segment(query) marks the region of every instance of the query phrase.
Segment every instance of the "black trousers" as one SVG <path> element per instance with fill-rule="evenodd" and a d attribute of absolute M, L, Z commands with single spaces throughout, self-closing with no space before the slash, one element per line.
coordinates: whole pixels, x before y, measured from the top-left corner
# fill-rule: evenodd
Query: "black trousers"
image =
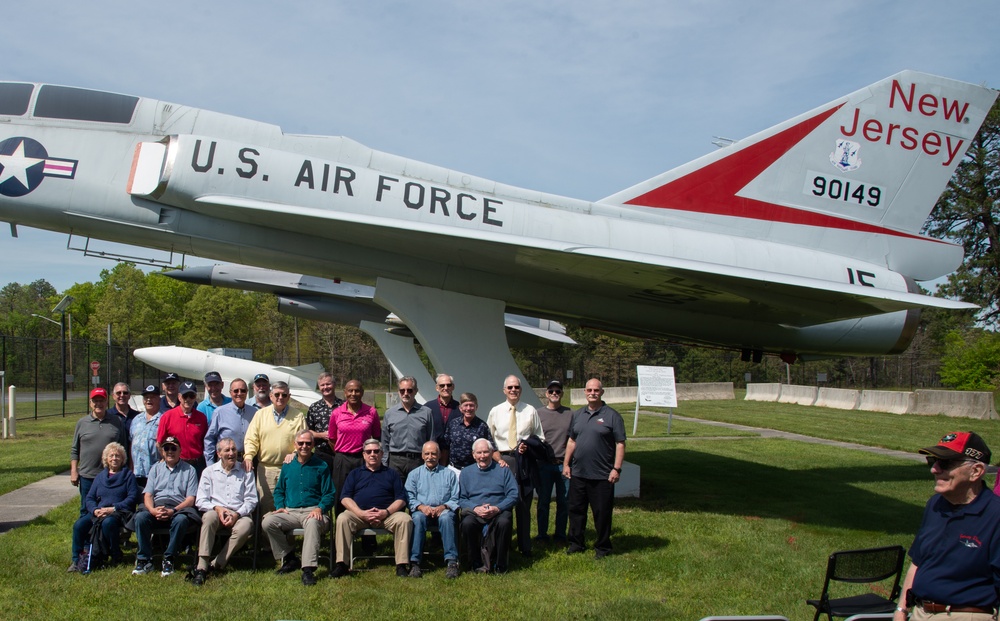
<path fill-rule="evenodd" d="M 465 544 L 468 556 L 469 571 L 474 571 L 483 566 L 481 550 L 484 526 L 492 521 L 481 518 L 471 511 L 463 511 L 463 516 L 460 525 L 460 532 Z M 495 555 L 496 571 L 500 573 L 506 572 L 508 568 L 507 563 L 508 561 L 513 519 L 510 511 L 503 511 L 493 518 L 491 528 L 495 529 L 496 545 Z"/>
<path fill-rule="evenodd" d="M 593 549 L 599 554 L 611 553 L 611 530 L 614 499 L 614 485 L 606 479 L 586 479 L 573 475 L 569 481 L 568 508 L 569 518 L 568 541 L 570 549 L 581 550 L 585 548 L 584 535 L 586 527 L 588 506 L 593 513 L 596 536 Z"/>
<path fill-rule="evenodd" d="M 531 541 L 530 534 L 531 520 L 530 511 L 534 493 L 534 487 L 530 482 L 525 485 L 518 483 L 518 501 L 515 506 L 514 511 L 516 521 L 518 550 L 524 554 L 529 554 L 531 550 Z M 512 453 L 500 456 L 508 465 L 516 481 L 519 479 L 519 473 L 516 456 Z"/>

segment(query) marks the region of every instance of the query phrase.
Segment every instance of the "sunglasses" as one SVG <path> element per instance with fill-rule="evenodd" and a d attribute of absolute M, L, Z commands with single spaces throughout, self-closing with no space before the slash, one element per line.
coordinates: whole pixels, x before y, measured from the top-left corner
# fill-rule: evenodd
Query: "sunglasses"
<path fill-rule="evenodd" d="M 187 393 L 183 395 L 181 395 L 181 399 L 186 400 L 194 400 L 198 399 L 196 394 Z"/>
<path fill-rule="evenodd" d="M 295 444 L 300 447 L 312 446 L 314 442 L 298 442 L 298 440 Z"/>
<path fill-rule="evenodd" d="M 410 394 L 415 393 L 415 389 L 411 388 L 400 388 L 399 391 L 400 394 Z"/>
<path fill-rule="evenodd" d="M 933 468 L 936 464 L 941 471 L 950 471 L 963 465 L 971 462 L 962 458 L 942 459 L 931 456 L 926 456 L 927 465 Z"/>
<path fill-rule="evenodd" d="M 130 394 L 130 392 L 126 391 L 116 391 L 114 394 L 117 396 L 129 396 Z"/>
<path fill-rule="evenodd" d="M 178 449 L 180 448 L 175 445 L 170 444 L 168 445 L 162 445 L 161 449 L 162 448 L 164 452 L 174 452 L 180 450 Z"/>
<path fill-rule="evenodd" d="M 364 454 L 376 454 L 381 453 L 381 449 L 365 449 L 367 450 L 363 450 Z"/>
<path fill-rule="evenodd" d="M 554 389 L 549 389 L 547 392 L 547 393 L 552 394 L 562 394 L 563 392 L 562 390 Z"/>
<path fill-rule="evenodd" d="M 278 399 L 288 398 L 290 394 L 286 393 L 272 393 L 272 397 Z"/>
<path fill-rule="evenodd" d="M 446 388 L 444 387 L 450 388 L 454 387 L 454 383 L 441 383 L 437 385 L 440 388 Z"/>
<path fill-rule="evenodd" d="M 238 394 L 243 394 L 248 393 L 248 389 L 243 388 L 245 389 L 231 389 L 231 393 Z"/>
<path fill-rule="evenodd" d="M 521 386 L 506 386 L 506 389 L 509 390 L 521 390 Z"/>

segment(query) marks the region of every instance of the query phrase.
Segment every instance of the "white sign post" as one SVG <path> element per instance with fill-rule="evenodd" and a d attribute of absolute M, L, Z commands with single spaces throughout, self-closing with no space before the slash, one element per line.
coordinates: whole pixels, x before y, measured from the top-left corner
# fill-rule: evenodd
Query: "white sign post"
<path fill-rule="evenodd" d="M 647 407 L 665 407 L 670 408 L 668 419 L 668 436 L 671 432 L 673 408 L 677 408 L 676 389 L 673 367 L 644 366 L 640 365 L 637 367 L 638 383 L 638 390 L 632 435 L 637 433 L 638 414 L 640 405 Z"/>

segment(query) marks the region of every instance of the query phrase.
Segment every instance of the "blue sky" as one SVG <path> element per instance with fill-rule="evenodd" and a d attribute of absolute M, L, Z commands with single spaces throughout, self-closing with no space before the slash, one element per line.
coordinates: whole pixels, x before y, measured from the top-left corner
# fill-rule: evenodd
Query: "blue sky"
<path fill-rule="evenodd" d="M 38 4 L 14 3 L 4 9 L 5 31 L 0 41 L 1 79 L 59 83 L 152 97 L 278 124 L 287 132 L 348 136 L 370 147 L 512 184 L 585 199 L 598 199 L 711 151 L 712 135 L 742 138 L 906 68 L 1000 87 L 1000 44 L 994 30 L 1000 19 L 1000 2 L 981 0 L 962 3 L 869 1 L 818 3 L 795 1 L 610 2 L 558 1 L 297 2 L 286 8 L 272 2 L 221 0 L 159 4 L 98 0 L 87 3 L 61 3 L 40 13 Z M 94 280 L 113 263 L 67 250 L 67 236 L 20 228 L 18 240 L 0 225 L 0 285 L 45 278 L 61 291 L 75 282 Z"/>

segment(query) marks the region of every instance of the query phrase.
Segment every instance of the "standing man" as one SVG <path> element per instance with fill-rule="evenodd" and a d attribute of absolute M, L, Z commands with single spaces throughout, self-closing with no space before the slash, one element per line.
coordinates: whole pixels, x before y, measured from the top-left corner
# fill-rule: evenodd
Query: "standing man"
<path fill-rule="evenodd" d="M 894 616 L 894 621 L 905 621 L 909 612 L 912 621 L 950 620 L 987 621 L 996 618 L 1000 585 L 1000 499 L 987 488 L 984 479 L 992 453 L 980 436 L 972 432 L 955 432 L 943 436 L 938 444 L 918 451 L 926 456 L 934 482 L 934 494 L 926 504 L 921 524 L 909 552 L 911 563 L 903 583 L 902 595 Z"/>
<path fill-rule="evenodd" d="M 106 389 L 98 387 L 90 391 L 90 413 L 77 421 L 71 446 L 70 477 L 71 484 L 79 487 L 81 498 L 80 517 L 87 515 L 86 498 L 94 479 L 103 470 L 102 455 L 105 447 L 112 442 L 118 442 L 124 446 L 126 442 L 126 433 L 123 429 L 120 417 L 116 415 L 108 416 L 108 397 Z"/>
<path fill-rule="evenodd" d="M 338 501 L 348 474 L 353 470 L 364 465 L 362 449 L 365 442 L 370 439 L 380 440 L 381 436 L 381 423 L 377 410 L 363 402 L 364 389 L 360 380 L 351 380 L 346 383 L 344 390 L 346 401 L 332 411 L 327 430 L 328 443 L 334 451 L 332 474 L 338 497 Z"/>
<path fill-rule="evenodd" d="M 135 478 L 140 491 L 145 488 L 148 474 L 151 468 L 160 458 L 160 452 L 156 441 L 159 425 L 162 415 L 159 410 L 160 404 L 160 389 L 154 384 L 150 384 L 142 391 L 142 398 L 145 412 L 133 418 L 130 428 L 131 450 L 131 462 Z"/>
<path fill-rule="evenodd" d="M 487 439 L 478 439 L 473 446 L 474 464 L 463 469 L 459 482 L 459 505 L 463 511 L 461 533 L 466 545 L 471 572 L 488 573 L 495 569 L 497 573 L 505 573 L 507 569 L 507 559 L 512 527 L 511 511 L 518 501 L 518 490 L 510 469 L 502 467 L 493 459 L 493 447 Z M 490 547 L 494 553 L 486 560 L 481 552 L 484 536 L 489 538 L 496 544 Z"/>
<path fill-rule="evenodd" d="M 163 459 L 155 464 L 150 471 L 139 512 L 134 517 L 134 528 L 138 547 L 136 565 L 131 575 L 142 575 L 153 571 L 152 556 L 152 531 L 159 526 L 169 526 L 169 539 L 163 558 L 161 576 L 165 577 L 173 573 L 173 557 L 181 548 L 184 536 L 190 527 L 200 522 L 200 516 L 194 506 L 198 485 L 198 478 L 193 467 L 179 458 L 179 439 L 169 435 L 160 443 Z"/>
<path fill-rule="evenodd" d="M 429 441 L 424 444 L 422 451 L 425 466 L 414 469 L 407 478 L 405 486 L 413 527 L 409 577 L 414 578 L 423 577 L 420 566 L 426 533 L 429 525 L 437 524 L 440 534 L 447 568 L 446 578 L 453 579 L 459 576 L 458 555 L 456 539 L 456 522 L 459 488 L 458 478 L 452 470 L 439 464 L 440 449 L 435 441 Z"/>
<path fill-rule="evenodd" d="M 240 378 L 235 378 L 230 385 L 230 402 L 218 408 L 209 424 L 204 443 L 204 454 L 207 464 L 215 463 L 218 443 L 222 438 L 231 437 L 235 442 L 239 461 L 243 461 L 244 445 L 244 439 L 248 428 L 256 412 L 247 402 L 248 394 L 248 387 L 246 382 Z"/>
<path fill-rule="evenodd" d="M 254 457 L 259 460 L 256 478 L 261 509 L 265 513 L 274 510 L 273 490 L 281 473 L 282 464 L 287 463 L 286 456 L 290 459 L 295 449 L 295 437 L 306 428 L 304 413 L 289 406 L 290 392 L 287 383 L 279 381 L 272 386 L 269 398 L 274 403 L 257 411 L 248 428 L 244 441 L 244 465 L 247 470 L 252 470 Z"/>
<path fill-rule="evenodd" d="M 546 406 L 538 411 L 539 416 L 546 440 L 553 450 L 555 461 L 538 460 L 536 464 L 537 482 L 535 486 L 538 497 L 536 539 L 543 542 L 548 541 L 548 526 L 553 486 L 556 494 L 556 513 L 554 531 L 554 540 L 565 545 L 568 514 L 567 501 L 568 480 L 563 477 L 562 471 L 572 414 L 570 408 L 562 405 L 563 387 L 560 381 L 552 379 L 546 388 Z"/>
<path fill-rule="evenodd" d="M 475 463 L 472 453 L 472 447 L 475 441 L 482 438 L 488 439 L 492 445 L 493 439 L 488 426 L 485 421 L 477 416 L 478 400 L 474 393 L 462 393 L 459 408 L 462 416 L 450 416 L 443 438 L 443 442 L 447 448 L 448 465 L 456 470 L 456 475 L 464 468 Z"/>
<path fill-rule="evenodd" d="M 272 404 L 270 396 L 271 386 L 268 375 L 260 373 L 253 377 L 254 400 L 250 402 L 255 411 L 259 410 Z"/>
<path fill-rule="evenodd" d="M 596 535 L 594 546 L 596 559 L 601 559 L 612 552 L 611 531 L 614 496 L 614 484 L 620 479 L 625 453 L 625 433 L 623 420 L 619 413 L 602 402 L 603 388 L 601 381 L 594 378 L 587 381 L 585 388 L 587 405 L 573 414 L 564 461 L 563 474 L 569 481 L 568 507 L 569 511 L 568 555 L 585 551 L 584 538 L 588 504 L 593 510 Z"/>
<path fill-rule="evenodd" d="M 502 388 L 506 397 L 506 401 L 491 409 L 487 419 L 487 423 L 499 453 L 495 458 L 501 459 L 511 468 L 519 490 L 519 498 L 515 511 L 516 517 L 518 546 L 521 553 L 527 557 L 531 557 L 530 520 L 530 505 L 533 494 L 529 475 L 520 466 L 525 465 L 526 460 L 518 460 L 518 455 L 524 455 L 528 446 L 523 442 L 530 436 L 535 436 L 544 443 L 545 435 L 537 411 L 532 405 L 521 402 L 521 382 L 515 375 L 510 375 L 505 380 Z"/>
<path fill-rule="evenodd" d="M 115 404 L 114 412 L 120 416 L 123 428 L 128 432 L 131 422 L 140 412 L 132 408 L 129 401 L 131 396 L 130 389 L 127 383 L 119 382 L 113 388 L 112 392 Z"/>
<path fill-rule="evenodd" d="M 218 571 L 224 569 L 232 555 L 245 544 L 253 528 L 253 513 L 258 501 L 256 486 L 252 472 L 248 472 L 238 460 L 235 442 L 231 437 L 225 437 L 218 442 L 218 460 L 204 471 L 200 479 L 195 504 L 196 508 L 203 513 L 200 534 L 197 565 L 192 577 L 193 583 L 198 586 L 204 584 L 210 568 Z M 221 528 L 229 530 L 231 535 L 223 544 L 217 556 L 209 563 L 217 531 Z"/>
<path fill-rule="evenodd" d="M 162 395 L 160 401 L 160 412 L 163 413 L 180 405 L 180 401 L 178 392 L 180 387 L 180 377 L 175 373 L 166 373 L 163 378 L 161 384 Z"/>
<path fill-rule="evenodd" d="M 445 429 L 448 422 L 452 415 L 458 415 L 460 403 L 453 398 L 455 386 L 453 377 L 444 373 L 437 375 L 435 381 L 438 397 L 423 404 L 430 409 L 435 416 L 435 424 L 437 429 Z"/>
<path fill-rule="evenodd" d="M 399 473 L 401 480 L 405 480 L 409 473 L 422 464 L 422 445 L 429 440 L 439 440 L 443 430 L 436 428 L 433 414 L 430 409 L 416 403 L 417 381 L 412 377 L 407 376 L 400 379 L 398 383 L 400 402 L 387 410 L 383 419 L 382 431 L 383 463 L 394 469 Z"/>
<path fill-rule="evenodd" d="M 232 399 L 222 394 L 224 383 L 221 376 L 218 372 L 213 371 L 208 373 L 204 377 L 205 387 L 206 387 L 204 399 L 198 405 L 198 409 L 204 413 L 210 423 L 216 410 L 216 409 L 232 401 Z"/>
<path fill-rule="evenodd" d="M 318 376 L 317 386 L 322 398 L 310 405 L 306 414 L 306 422 L 308 427 L 313 433 L 316 443 L 315 454 L 326 462 L 332 467 L 333 463 L 333 450 L 328 441 L 328 430 L 332 411 L 344 402 L 336 396 L 334 378 L 329 372 L 323 372 Z"/>
<path fill-rule="evenodd" d="M 412 523 L 410 516 L 406 514 L 407 499 L 403 484 L 396 470 L 382 464 L 382 449 L 378 440 L 370 439 L 363 444 L 364 466 L 351 471 L 342 490 L 341 501 L 345 510 L 337 517 L 336 526 L 337 562 L 331 576 L 337 579 L 348 574 L 347 556 L 351 549 L 351 542 L 356 532 L 365 528 L 385 528 L 393 534 L 397 578 L 408 576 L 407 562 L 409 558 Z"/>
<path fill-rule="evenodd" d="M 275 510 L 262 519 L 262 530 L 267 534 L 275 559 L 281 563 L 277 574 L 289 573 L 302 566 L 302 585 L 311 586 L 316 584 L 315 572 L 322 536 L 330 527 L 328 514 L 332 509 L 335 499 L 335 492 L 327 463 L 313 455 L 313 433 L 303 429 L 295 438 L 295 458 L 283 466 L 274 491 Z M 295 557 L 294 550 L 286 536 L 295 528 L 303 528 L 305 532 L 302 548 L 302 561 Z"/>
<path fill-rule="evenodd" d="M 162 415 L 157 434 L 157 442 L 162 445 L 163 439 L 169 435 L 180 439 L 180 458 L 194 467 L 199 478 L 206 465 L 206 461 L 203 453 L 204 439 L 208 429 L 208 421 L 204 414 L 196 408 L 197 398 L 197 390 L 193 382 L 185 381 L 180 388 L 181 405 L 168 411 Z"/>

